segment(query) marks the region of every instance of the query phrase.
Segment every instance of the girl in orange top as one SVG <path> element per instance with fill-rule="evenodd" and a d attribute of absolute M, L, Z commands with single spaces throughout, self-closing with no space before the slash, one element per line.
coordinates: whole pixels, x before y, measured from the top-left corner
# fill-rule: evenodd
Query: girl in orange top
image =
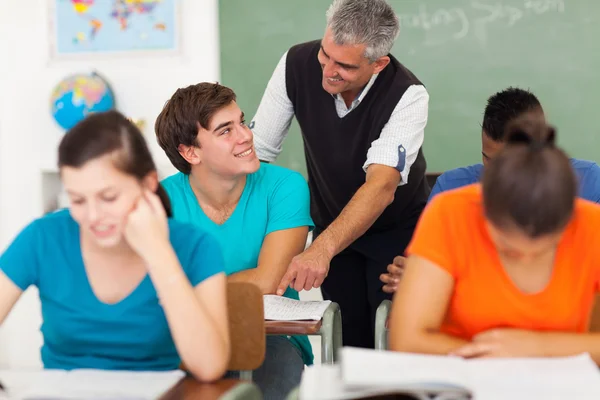
<path fill-rule="evenodd" d="M 600 362 L 600 335 L 587 333 L 592 306 L 600 278 L 600 206 L 577 198 L 577 182 L 566 155 L 554 145 L 555 131 L 540 120 L 527 119 L 515 122 L 507 131 L 507 147 L 486 167 L 481 183 L 437 195 L 424 211 L 407 251 L 408 256 L 406 269 L 394 299 L 391 316 L 389 337 L 391 350 L 439 354 L 453 354 L 465 357 L 524 357 L 563 356 L 589 352 L 596 362 Z"/>

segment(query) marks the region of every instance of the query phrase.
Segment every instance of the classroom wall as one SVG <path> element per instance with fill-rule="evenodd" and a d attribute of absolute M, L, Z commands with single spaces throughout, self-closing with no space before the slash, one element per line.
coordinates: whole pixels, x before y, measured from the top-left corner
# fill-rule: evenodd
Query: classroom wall
<path fill-rule="evenodd" d="M 115 92 L 119 109 L 131 117 L 146 119 L 145 133 L 153 147 L 161 175 L 171 174 L 174 170 L 155 142 L 152 131 L 154 119 L 167 99 L 177 87 L 200 81 L 215 81 L 219 79 L 219 65 L 217 0 L 180 0 L 182 4 L 183 49 L 182 56 L 171 59 L 163 57 L 144 57 L 86 61 L 48 61 L 48 22 L 47 13 L 49 0 L 1 0 L 0 5 L 0 251 L 5 248 L 13 237 L 32 219 L 41 215 L 44 208 L 42 192 L 42 175 L 54 169 L 56 147 L 62 133 L 50 115 L 49 98 L 53 86 L 64 76 L 77 72 L 91 72 L 93 67 L 111 83 Z M 30 289 L 22 298 L 0 330 L 0 366 L 23 367 L 40 366 L 39 348 L 41 344 L 39 300 L 34 290 Z"/>

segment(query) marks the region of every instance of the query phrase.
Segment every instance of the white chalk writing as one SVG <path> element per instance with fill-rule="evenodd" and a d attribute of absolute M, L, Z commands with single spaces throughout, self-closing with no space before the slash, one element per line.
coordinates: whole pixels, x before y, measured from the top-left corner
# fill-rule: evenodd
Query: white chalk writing
<path fill-rule="evenodd" d="M 425 35 L 424 44 L 428 46 L 440 45 L 452 41 L 460 40 L 468 36 L 472 35 L 483 44 L 487 43 L 488 27 L 493 24 L 511 27 L 526 19 L 548 13 L 565 13 L 565 0 L 524 0 L 519 4 L 507 4 L 497 1 L 474 0 L 464 7 L 450 7 L 430 10 L 422 3 L 416 13 L 399 13 L 401 29 L 418 29 L 424 31 Z"/>

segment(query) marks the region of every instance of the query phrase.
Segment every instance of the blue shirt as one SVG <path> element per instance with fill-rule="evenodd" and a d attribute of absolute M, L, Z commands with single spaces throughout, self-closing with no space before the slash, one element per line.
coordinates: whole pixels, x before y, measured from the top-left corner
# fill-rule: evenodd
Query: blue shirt
<path fill-rule="evenodd" d="M 43 321 L 41 328 L 44 340 L 40 354 L 45 368 L 64 369 L 86 368 L 116 370 L 171 370 L 179 368 L 180 360 L 166 318 L 149 275 L 127 297 L 115 304 L 102 303 L 95 295 L 91 288 L 84 265 L 81 251 L 79 226 L 72 218 L 68 210 L 62 210 L 36 220 L 26 227 L 0 257 L 0 270 L 23 291 L 32 284 L 39 288 Z M 207 278 L 224 271 L 223 258 L 218 244 L 214 238 L 193 226 L 169 219 L 170 240 L 185 273 L 194 287 Z"/>
<path fill-rule="evenodd" d="M 476 164 L 470 166 L 453 169 L 445 172 L 438 177 L 429 197 L 429 202 L 436 195 L 442 192 L 479 182 L 483 171 L 483 164 Z M 596 163 L 589 161 L 574 159 L 570 160 L 579 181 L 579 197 L 593 202 L 600 203 L 600 168 Z"/>
<path fill-rule="evenodd" d="M 190 185 L 189 176 L 179 172 L 163 180 L 162 184 L 171 199 L 174 218 L 181 221 L 193 223 L 212 234 L 220 242 L 225 261 L 225 270 L 228 275 L 244 270 L 256 268 L 264 239 L 270 233 L 275 231 L 305 226 L 312 228 L 313 224 L 310 214 L 309 190 L 306 180 L 298 173 L 278 166 L 261 163 L 259 170 L 247 176 L 245 187 L 238 203 L 230 217 L 221 225 L 215 223 L 203 212 Z M 307 336 L 295 336 L 290 339 L 302 351 L 304 362 L 308 365 L 312 364 L 313 358 L 312 351 Z M 299 300 L 298 293 L 289 287 L 283 296 Z"/>

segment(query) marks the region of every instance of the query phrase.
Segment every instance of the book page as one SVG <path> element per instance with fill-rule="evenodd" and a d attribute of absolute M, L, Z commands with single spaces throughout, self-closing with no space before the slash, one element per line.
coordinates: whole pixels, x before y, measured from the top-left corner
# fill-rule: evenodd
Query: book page
<path fill-rule="evenodd" d="M 0 370 L 0 380 L 6 387 L 6 396 L 10 399 L 35 400 L 39 399 L 50 400 L 59 399 L 128 400 L 148 400 L 158 398 L 181 380 L 184 376 L 184 372 L 180 370 L 164 372 L 141 372 L 90 370 L 83 369 L 68 372 L 55 370 L 26 371 Z"/>
<path fill-rule="evenodd" d="M 443 397 L 437 397 L 431 392 L 436 392 L 441 393 L 436 390 L 424 390 L 417 388 L 400 388 L 397 386 L 383 386 L 375 385 L 360 387 L 352 387 L 345 384 L 341 378 L 341 365 L 336 365 L 321 364 L 308 367 L 304 370 L 300 387 L 299 396 L 299 400 L 341 400 L 360 399 L 389 394 L 409 394 L 414 398 L 420 400 L 432 400 L 436 399 L 445 400 L 465 400 L 468 398 L 462 394 L 455 393 L 452 395 L 448 393 Z"/>
<path fill-rule="evenodd" d="M 302 320 L 312 320 L 317 321 L 323 318 L 324 312 L 332 301 L 302 301 L 291 299 L 285 297 L 273 295 L 263 295 L 264 305 L 264 316 L 265 320 L 289 321 Z"/>
<path fill-rule="evenodd" d="M 600 400 L 600 373 L 598 367 L 588 354 L 568 357 L 540 358 L 493 358 L 464 360 L 456 357 L 413 354 L 344 347 L 341 351 L 341 379 L 343 388 L 368 389 L 394 388 L 418 391 L 427 390 L 431 393 L 459 393 L 461 388 L 465 389 L 465 393 L 471 393 L 475 399 L 494 400 L 568 399 L 587 400 Z"/>
<path fill-rule="evenodd" d="M 589 400 L 600 399 L 600 373 L 596 365 L 587 353 L 578 356 L 550 358 L 505 358 L 475 359 L 467 361 L 471 384 L 476 397 L 493 400 L 497 399 L 526 400 L 535 398 L 546 399 L 566 399 Z"/>
<path fill-rule="evenodd" d="M 347 347 L 341 349 L 341 370 L 343 383 L 349 386 L 359 387 L 378 386 L 387 386 L 399 388 L 409 388 L 413 390 L 421 390 L 429 388 L 436 392 L 460 392 L 465 393 L 469 391 L 469 376 L 463 359 L 455 357 L 415 354 Z"/>

